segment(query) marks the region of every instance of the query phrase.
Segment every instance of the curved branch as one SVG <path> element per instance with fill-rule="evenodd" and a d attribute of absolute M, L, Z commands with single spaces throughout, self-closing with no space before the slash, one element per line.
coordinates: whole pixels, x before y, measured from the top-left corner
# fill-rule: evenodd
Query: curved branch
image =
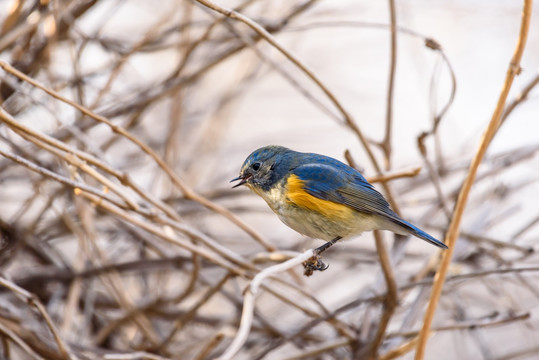
<path fill-rule="evenodd" d="M 439 270 L 436 274 L 431 296 L 424 319 L 423 325 L 419 337 L 419 341 L 415 357 L 416 360 L 420 360 L 424 359 L 426 344 L 428 339 L 433 318 L 442 290 L 449 267 L 457 238 L 458 238 L 460 225 L 471 188 L 474 182 L 477 171 L 480 164 L 492 139 L 499 127 L 504 109 L 505 103 L 515 76 L 519 74 L 520 70 L 520 63 L 524 50 L 528 35 L 532 10 L 532 0 L 524 0 L 520 32 L 515 50 L 506 73 L 505 81 L 494 112 L 473 159 L 467 176 L 460 191 L 449 228 L 446 237 L 445 243 L 448 245 L 449 249 L 444 252 Z"/>

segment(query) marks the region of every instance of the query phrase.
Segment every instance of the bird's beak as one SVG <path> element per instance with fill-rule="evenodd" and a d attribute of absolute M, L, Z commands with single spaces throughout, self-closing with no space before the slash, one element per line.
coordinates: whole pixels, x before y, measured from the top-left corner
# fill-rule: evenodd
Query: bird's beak
<path fill-rule="evenodd" d="M 232 182 L 240 180 L 242 180 L 231 188 L 235 188 L 246 183 L 252 176 L 251 174 L 243 174 L 245 175 L 241 175 L 231 180 L 230 182 Z"/>

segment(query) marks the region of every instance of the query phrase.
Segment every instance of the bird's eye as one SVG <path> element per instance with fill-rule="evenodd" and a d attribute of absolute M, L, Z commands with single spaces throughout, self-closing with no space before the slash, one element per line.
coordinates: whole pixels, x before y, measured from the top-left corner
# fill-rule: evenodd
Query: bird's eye
<path fill-rule="evenodd" d="M 252 164 L 252 168 L 254 171 L 258 171 L 261 165 L 259 162 L 254 163 Z"/>

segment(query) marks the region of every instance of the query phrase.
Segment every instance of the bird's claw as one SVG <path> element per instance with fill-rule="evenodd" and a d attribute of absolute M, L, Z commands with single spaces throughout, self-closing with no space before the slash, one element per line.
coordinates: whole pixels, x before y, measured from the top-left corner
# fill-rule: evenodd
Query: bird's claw
<path fill-rule="evenodd" d="M 303 263 L 304 269 L 304 275 L 307 276 L 311 276 L 314 272 L 315 271 L 325 271 L 329 266 L 324 263 L 321 259 L 320 255 L 315 255 L 310 258 Z"/>

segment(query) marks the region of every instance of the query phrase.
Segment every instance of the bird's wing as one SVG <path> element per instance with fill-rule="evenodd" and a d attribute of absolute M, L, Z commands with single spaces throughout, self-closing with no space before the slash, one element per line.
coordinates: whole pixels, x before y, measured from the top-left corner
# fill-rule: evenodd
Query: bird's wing
<path fill-rule="evenodd" d="M 447 249 L 446 245 L 412 224 L 400 218 L 395 212 L 391 210 L 388 203 L 382 195 L 357 171 L 351 167 L 335 166 L 324 164 L 307 164 L 294 168 L 290 177 L 294 179 L 295 188 L 299 188 L 298 192 L 307 194 L 315 199 L 319 199 L 329 201 L 335 204 L 344 205 L 359 212 L 381 216 L 397 226 L 400 230 L 418 237 L 434 245 Z M 336 211 L 339 207 L 325 205 L 318 208 L 327 210 L 328 214 Z M 310 199 L 303 199 L 305 203 L 312 204 L 317 202 Z M 390 228 L 393 232 L 402 233 L 394 228 Z"/>
<path fill-rule="evenodd" d="M 296 176 L 302 183 L 303 190 L 309 194 L 318 198 L 349 206 L 357 211 L 370 214 L 376 214 L 391 218 L 397 216 L 389 207 L 388 203 L 384 198 L 371 184 L 366 181 L 362 175 L 353 168 L 341 169 L 325 164 L 306 164 L 293 169 L 292 174 Z"/>

